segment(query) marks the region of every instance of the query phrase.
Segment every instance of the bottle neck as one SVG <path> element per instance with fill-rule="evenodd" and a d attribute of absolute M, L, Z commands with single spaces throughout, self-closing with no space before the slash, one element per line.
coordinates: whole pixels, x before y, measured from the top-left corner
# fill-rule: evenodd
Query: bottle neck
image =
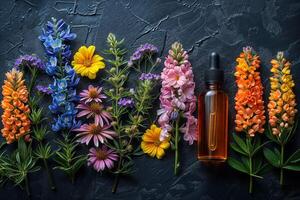
<path fill-rule="evenodd" d="M 206 83 L 206 85 L 207 89 L 212 90 L 217 90 L 221 89 L 221 84 L 219 83 Z"/>

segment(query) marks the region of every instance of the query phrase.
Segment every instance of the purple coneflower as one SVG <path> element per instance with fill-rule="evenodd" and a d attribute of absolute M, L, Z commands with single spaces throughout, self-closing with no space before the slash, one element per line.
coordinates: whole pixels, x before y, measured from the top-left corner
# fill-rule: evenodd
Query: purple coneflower
<path fill-rule="evenodd" d="M 118 101 L 118 105 L 125 107 L 128 107 L 132 108 L 134 106 L 134 102 L 133 98 L 122 98 Z"/>
<path fill-rule="evenodd" d="M 94 148 L 94 147 L 89 150 L 88 159 L 88 166 L 93 166 L 93 167 L 97 172 L 102 171 L 106 168 L 110 169 L 113 168 L 114 164 L 114 162 L 118 160 L 118 156 L 115 151 L 112 150 L 107 148 L 106 146 L 102 146 L 102 148 Z"/>
<path fill-rule="evenodd" d="M 94 144 L 97 148 L 99 146 L 99 142 L 103 144 L 103 143 L 107 141 L 107 139 L 113 139 L 113 137 L 117 134 L 113 131 L 108 129 L 112 126 L 108 125 L 102 126 L 101 125 L 93 124 L 84 124 L 79 128 L 73 130 L 76 132 L 81 132 L 76 135 L 78 138 L 79 136 L 78 142 L 83 143 L 84 143 L 87 145 L 89 144 L 92 139 Z"/>
<path fill-rule="evenodd" d="M 89 85 L 87 90 L 84 90 L 79 94 L 81 98 L 81 102 L 82 101 L 86 103 L 93 102 L 91 101 L 98 102 L 102 102 L 102 98 L 103 99 L 107 97 L 103 94 L 101 94 L 102 90 L 102 87 L 95 87 L 91 85 Z"/>
<path fill-rule="evenodd" d="M 88 104 L 82 103 L 81 103 L 76 107 L 81 110 L 77 115 L 77 117 L 81 117 L 86 116 L 87 118 L 94 117 L 95 119 L 95 124 L 100 124 L 102 127 L 104 124 L 104 120 L 106 124 L 109 124 L 109 120 L 111 119 L 111 115 L 105 110 L 103 105 L 101 103 L 97 102 L 92 102 Z"/>

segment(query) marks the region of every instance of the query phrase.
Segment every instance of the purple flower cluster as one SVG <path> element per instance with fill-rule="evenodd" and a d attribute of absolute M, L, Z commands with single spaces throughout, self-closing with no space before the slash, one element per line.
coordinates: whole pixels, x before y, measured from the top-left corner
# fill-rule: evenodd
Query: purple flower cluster
<path fill-rule="evenodd" d="M 118 101 L 118 105 L 126 107 L 128 107 L 132 108 L 134 105 L 134 100 L 131 98 L 122 98 Z"/>
<path fill-rule="evenodd" d="M 23 55 L 16 59 L 16 60 L 14 64 L 14 68 L 18 69 L 20 67 L 33 67 L 41 70 L 45 70 L 45 65 L 43 61 L 35 55 Z"/>
<path fill-rule="evenodd" d="M 142 59 L 145 54 L 150 53 L 148 54 L 153 54 L 158 52 L 158 48 L 155 46 L 151 44 L 147 43 L 140 46 L 140 47 L 136 49 L 136 50 L 130 58 L 129 62 L 128 63 L 129 66 L 133 65 L 134 62 L 139 60 Z"/>
<path fill-rule="evenodd" d="M 50 95 L 51 93 L 52 95 L 52 90 L 48 87 L 40 85 L 37 85 L 36 88 L 38 91 L 38 92 Z"/>
<path fill-rule="evenodd" d="M 138 78 L 141 80 L 159 80 L 160 79 L 160 75 L 159 74 L 147 73 L 142 73 L 140 77 Z"/>

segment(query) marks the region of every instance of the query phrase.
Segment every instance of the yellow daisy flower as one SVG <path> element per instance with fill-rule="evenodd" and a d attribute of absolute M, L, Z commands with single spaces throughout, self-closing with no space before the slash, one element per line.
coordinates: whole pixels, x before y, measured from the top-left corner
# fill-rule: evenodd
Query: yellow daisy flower
<path fill-rule="evenodd" d="M 169 138 L 166 139 L 162 141 L 160 141 L 160 136 L 161 128 L 157 127 L 154 123 L 153 125 L 151 125 L 150 129 L 147 129 L 142 138 L 141 148 L 143 151 L 145 153 L 151 156 L 151 157 L 155 157 L 155 155 L 157 159 L 161 159 L 164 155 L 165 154 L 165 150 L 169 148 L 170 147 Z"/>
<path fill-rule="evenodd" d="M 105 68 L 105 65 L 101 56 L 96 54 L 94 55 L 95 50 L 95 46 L 91 45 L 93 46 L 85 47 L 87 46 L 81 46 L 78 51 L 78 52 L 75 53 L 73 61 L 71 63 L 76 73 L 82 75 L 80 76 L 85 76 L 89 78 L 90 79 L 95 79 L 96 77 L 97 72 L 101 69 Z"/>

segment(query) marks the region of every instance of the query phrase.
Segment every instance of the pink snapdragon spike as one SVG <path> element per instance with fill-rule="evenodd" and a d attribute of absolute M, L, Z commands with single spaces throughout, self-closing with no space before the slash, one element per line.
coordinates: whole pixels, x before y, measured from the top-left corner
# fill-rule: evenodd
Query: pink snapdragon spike
<path fill-rule="evenodd" d="M 79 137 L 78 142 L 88 145 L 89 145 L 90 141 L 93 141 L 94 144 L 97 148 L 99 145 L 99 143 L 103 144 L 108 141 L 106 140 L 109 139 L 114 139 L 112 138 L 116 136 L 116 133 L 108 128 L 112 127 L 109 125 L 102 126 L 98 124 L 98 125 L 94 123 L 95 124 L 84 124 L 80 126 L 82 127 L 72 130 L 79 133 L 75 136 Z"/>
<path fill-rule="evenodd" d="M 197 119 L 192 115 L 196 108 L 196 97 L 194 94 L 195 85 L 193 72 L 192 69 L 191 64 L 188 59 L 188 55 L 186 51 L 184 51 L 181 44 L 177 42 L 175 42 L 169 51 L 169 54 L 166 58 L 164 65 L 165 66 L 161 74 L 162 84 L 161 92 L 160 97 L 160 108 L 158 111 L 159 118 L 158 121 L 159 125 L 162 127 L 161 140 L 169 136 L 170 132 L 172 129 L 172 121 L 181 116 L 186 120 L 184 125 L 180 128 L 180 132 L 184 133 L 184 140 L 188 141 L 191 146 L 196 139 Z"/>
<path fill-rule="evenodd" d="M 102 171 L 103 171 L 106 169 L 112 169 L 114 166 L 114 162 L 118 160 L 118 156 L 116 152 L 112 150 L 107 148 L 106 146 L 103 146 L 99 148 L 94 148 L 94 147 L 89 150 L 88 159 L 88 166 L 92 166 L 97 172 Z"/>

